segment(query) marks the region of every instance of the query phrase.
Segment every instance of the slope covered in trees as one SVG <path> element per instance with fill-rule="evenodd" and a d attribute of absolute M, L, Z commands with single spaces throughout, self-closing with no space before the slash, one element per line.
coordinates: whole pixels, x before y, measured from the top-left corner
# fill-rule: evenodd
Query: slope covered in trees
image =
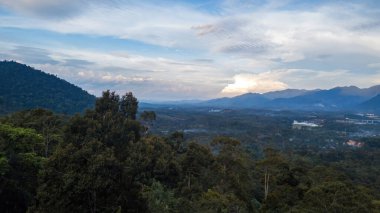
<path fill-rule="evenodd" d="M 186 141 L 182 132 L 176 132 L 165 137 L 154 136 L 146 133 L 146 129 L 139 120 L 147 121 L 147 114 L 151 114 L 153 120 L 153 113 L 141 113 L 140 119 L 137 113 L 138 101 L 130 92 L 121 97 L 112 92 L 106 91 L 96 102 L 95 108 L 82 115 L 63 117 L 41 109 L 20 112 L 0 119 L 0 208 L 6 212 L 107 212 L 352 212 L 375 212 L 380 197 L 377 177 L 379 170 L 379 139 L 372 139 L 363 150 L 353 150 L 320 154 L 311 152 L 304 153 L 283 153 L 271 148 L 265 148 L 261 157 L 255 156 L 245 150 L 236 139 L 221 136 L 214 138 L 209 145 Z M 374 174 L 363 174 L 370 170 Z"/>
<path fill-rule="evenodd" d="M 0 63 L 0 114 L 4 114 L 10 112 L 14 112 L 19 110 L 37 108 L 44 108 L 52 110 L 56 112 L 68 114 L 73 114 L 77 112 L 82 112 L 86 109 L 92 107 L 95 101 L 95 97 L 78 87 L 54 76 L 16 62 L 4 61 Z"/>

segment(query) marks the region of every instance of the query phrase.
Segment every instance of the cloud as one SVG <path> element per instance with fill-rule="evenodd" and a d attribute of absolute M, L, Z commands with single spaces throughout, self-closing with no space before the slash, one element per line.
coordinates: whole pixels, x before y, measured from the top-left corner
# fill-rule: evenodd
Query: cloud
<path fill-rule="evenodd" d="M 373 68 L 380 68 L 380 63 L 371 63 L 373 64 L 368 64 L 368 67 Z"/>
<path fill-rule="evenodd" d="M 163 100 L 194 99 L 195 97 L 202 98 L 212 98 L 215 91 L 207 85 L 195 82 L 184 82 L 178 83 L 178 81 L 169 79 L 157 79 L 149 77 L 139 76 L 129 76 L 121 74 L 104 73 L 97 71 L 81 71 L 77 73 L 77 79 L 78 83 L 94 94 L 100 95 L 102 90 L 108 89 L 116 91 L 119 93 L 124 93 L 127 91 L 133 91 L 136 96 L 140 99 L 153 101 L 152 100 L 158 101 Z"/>
<path fill-rule="evenodd" d="M 380 82 L 378 79 L 380 79 L 380 72 L 373 72 L 364 74 L 359 72 L 355 72 L 348 70 L 322 70 L 300 69 L 282 69 L 275 71 L 281 80 L 290 86 L 290 88 L 303 89 L 327 89 L 339 86 L 349 86 L 354 85 L 360 87 L 368 87 L 379 84 Z"/>
<path fill-rule="evenodd" d="M 50 64 L 55 65 L 59 63 L 60 62 L 56 60 L 51 57 L 48 50 L 41 48 L 30 47 L 24 46 L 16 46 L 12 49 L 7 51 L 4 51 L 4 59 L 13 60 L 17 60 L 22 61 L 29 64 L 31 63 L 44 64 Z"/>
<path fill-rule="evenodd" d="M 240 55 L 240 57 L 264 59 L 279 58 L 283 63 L 298 61 L 303 59 L 320 55 L 350 53 L 355 53 L 375 55 L 380 53 L 379 45 L 370 45 L 379 42 L 380 28 L 376 27 L 378 22 L 379 14 L 364 6 L 366 4 L 351 4 L 339 5 L 332 3 L 326 3 L 321 6 L 316 7 L 302 8 L 302 10 L 292 9 L 273 9 L 273 7 L 262 7 L 254 11 L 243 13 L 234 13 L 227 17 L 223 17 L 215 22 L 194 27 L 193 29 L 200 38 L 209 41 L 209 46 L 214 52 L 227 54 Z M 291 7 L 295 5 L 287 5 Z"/>
<path fill-rule="evenodd" d="M 243 57 L 278 58 L 285 62 L 296 61 L 311 56 L 347 51 L 360 52 L 370 52 L 376 50 L 372 54 L 379 54 L 380 48 L 376 47 L 379 42 L 378 14 L 365 6 L 349 3 L 342 5 L 326 2 L 320 6 L 312 6 L 308 8 L 282 9 L 282 7 L 296 7 L 289 1 L 282 2 L 270 1 L 264 5 L 252 7 L 246 1 L 225 1 L 222 15 L 204 12 L 186 4 L 168 2 L 154 4 L 150 1 L 143 2 L 123 1 L 112 1 L 118 6 L 108 6 L 98 2 L 105 1 L 75 0 L 60 1 L 40 0 L 33 1 L 25 0 L 4 1 L 2 3 L 15 10 L 24 10 L 39 11 L 35 7 L 53 14 L 61 14 L 57 10 L 79 11 L 76 15 L 61 21 L 33 18 L 19 20 L 19 17 L 7 16 L 2 18 L 1 25 L 28 28 L 44 29 L 64 33 L 75 33 L 106 36 L 112 36 L 124 39 L 132 39 L 151 44 L 169 47 L 175 47 L 235 55 Z M 241 7 L 242 2 L 245 6 L 248 10 Z"/>
<path fill-rule="evenodd" d="M 98 4 L 102 2 L 101 0 L 10 0 L 12 1 L 6 0 L 0 0 L 0 6 L 3 6 L 17 12 L 18 13 L 37 17 L 46 18 L 61 19 L 73 17 L 88 9 L 94 4 Z M 113 0 L 107 0 L 108 4 L 113 4 L 116 2 Z"/>
<path fill-rule="evenodd" d="M 218 70 L 212 66 L 212 61 L 207 59 L 193 60 L 176 60 L 159 57 L 151 57 L 133 54 L 123 54 L 119 52 L 105 53 L 101 51 L 96 51 L 64 49 L 45 49 L 29 47 L 11 46 L 8 50 L 4 49 L 4 53 L 16 55 L 17 52 L 17 61 L 24 63 L 36 68 L 55 75 L 70 82 L 80 86 L 86 90 L 96 95 L 100 95 L 102 91 L 108 89 L 115 90 L 121 93 L 128 91 L 132 91 L 136 93 L 139 98 L 156 100 L 191 99 L 198 97 L 203 98 L 210 98 L 216 93 L 218 89 L 215 85 L 213 77 L 218 76 Z M 204 74 L 199 77 L 199 72 Z"/>
<path fill-rule="evenodd" d="M 150 81 L 153 79 L 149 77 L 139 76 L 128 76 L 121 74 L 115 74 L 108 72 L 104 73 L 100 72 L 88 71 L 80 71 L 79 70 L 78 75 L 82 80 L 97 82 L 107 84 L 115 83 L 116 84 L 123 83 L 123 84 L 127 83 L 140 82 Z"/>
<path fill-rule="evenodd" d="M 0 44 L 1 57 L 12 59 L 27 63 L 57 75 L 95 92 L 111 87 L 118 89 L 129 88 L 137 91 L 145 97 L 180 97 L 176 92 L 187 97 L 196 98 L 210 97 L 222 94 L 229 95 L 247 92 L 262 92 L 287 88 L 322 88 L 353 84 L 361 86 L 369 86 L 379 81 L 378 62 L 380 58 L 380 43 L 379 10 L 364 3 L 347 3 L 339 5 L 334 1 L 321 1 L 315 3 L 296 1 L 266 1 L 228 0 L 217 3 L 203 3 L 163 1 L 139 1 L 113 0 L 110 4 L 100 0 L 11 0 L 0 0 L 0 7 L 10 10 L 0 16 L 0 28 L 7 29 L 0 33 Z M 98 40 L 85 38 L 102 38 Z"/>
<path fill-rule="evenodd" d="M 65 66 L 81 68 L 85 68 L 86 67 L 94 64 L 94 62 L 87 61 L 87 60 L 71 59 L 66 59 L 62 65 Z"/>
<path fill-rule="evenodd" d="M 55 1 L 45 0 L 36 0 L 32 1 L 28 0 L 14 0 L 10 1 L 6 0 L 0 0 L 0 4 L 17 12 L 30 15 L 46 17 L 67 17 L 76 14 L 80 11 L 83 2 L 80 0 L 73 0 L 63 1 L 59 0 Z"/>
<path fill-rule="evenodd" d="M 233 96 L 251 92 L 252 93 L 264 93 L 266 92 L 283 90 L 288 88 L 297 89 L 328 89 L 339 86 L 348 86 L 353 85 L 361 87 L 369 87 L 380 83 L 380 71 L 364 75 L 360 73 L 353 72 L 346 70 L 333 70 L 327 71 L 321 70 L 299 69 L 280 69 L 254 74 L 250 74 L 246 73 L 242 74 L 238 74 L 233 77 L 233 83 L 228 83 L 221 91 L 221 95 Z"/>
<path fill-rule="evenodd" d="M 265 93 L 265 92 L 281 90 L 288 88 L 288 85 L 276 79 L 273 79 L 272 72 L 265 72 L 267 73 L 253 74 L 238 74 L 233 77 L 234 81 L 232 84 L 228 84 L 220 93 L 231 96 L 232 95 L 237 95 L 247 93 Z"/>
<path fill-rule="evenodd" d="M 140 41 L 146 43 L 168 47 L 201 47 L 201 41 L 195 37 L 192 28 L 190 27 L 200 25 L 205 22 L 213 22 L 215 17 L 187 6 L 171 2 L 157 4 L 156 2 L 146 1 L 141 2 L 133 1 L 115 1 L 116 6 L 98 2 L 106 2 L 98 0 L 93 3 L 89 0 L 73 0 L 63 1 L 37 0 L 37 2 L 26 0 L 17 0 L 13 1 L 1 0 L 6 7 L 13 11 L 21 11 L 25 16 L 19 16 L 11 14 L 3 16 L 0 21 L 0 25 L 28 29 L 42 29 L 62 33 L 84 34 L 91 35 L 110 36 L 125 39 L 131 39 Z M 38 10 L 45 11 L 51 11 L 52 15 L 57 14 L 57 17 L 65 17 L 59 20 L 53 19 L 48 19 L 38 16 Z M 63 10 L 75 11 L 66 18 L 63 11 L 62 15 L 54 11 L 60 8 Z M 28 11 L 34 13 L 28 16 Z M 45 6 L 44 2 L 48 2 Z"/>

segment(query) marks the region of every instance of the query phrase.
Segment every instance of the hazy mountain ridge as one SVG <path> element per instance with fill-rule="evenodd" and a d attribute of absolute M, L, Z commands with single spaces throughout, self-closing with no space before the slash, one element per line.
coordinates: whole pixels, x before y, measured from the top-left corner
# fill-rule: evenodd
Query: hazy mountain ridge
<path fill-rule="evenodd" d="M 262 95 L 257 93 L 248 93 L 246 94 L 245 94 L 230 98 L 225 97 L 227 98 L 214 99 L 203 102 L 198 105 L 208 106 L 212 105 L 211 106 L 215 105 L 216 106 L 231 107 L 233 108 L 238 106 L 239 107 L 247 108 L 252 107 L 259 106 L 267 103 L 271 100 Z"/>
<path fill-rule="evenodd" d="M 263 94 L 263 96 L 269 99 L 290 98 L 295 97 L 311 93 L 316 91 L 318 90 L 314 90 L 296 89 L 285 89 L 287 90 L 269 92 Z"/>
<path fill-rule="evenodd" d="M 359 105 L 359 109 L 368 110 L 374 112 L 380 112 L 380 94 L 366 101 Z"/>
<path fill-rule="evenodd" d="M 371 101 L 371 99 L 380 94 L 380 85 L 361 89 L 355 86 L 341 87 L 337 87 L 326 90 L 307 90 L 287 89 L 287 90 L 271 92 L 262 94 L 254 93 L 249 93 L 229 98 L 225 98 L 213 99 L 202 103 L 199 105 L 214 107 L 245 108 L 266 108 L 271 109 L 304 110 L 328 110 L 326 111 L 335 110 L 360 110 L 364 109 L 369 110 L 380 110 L 380 102 L 375 99 Z"/>
<path fill-rule="evenodd" d="M 82 89 L 70 83 L 55 76 L 19 63 L 11 61 L 2 61 L 0 64 L 0 114 L 7 113 L 25 109 L 40 108 L 44 108 L 52 110 L 59 113 L 72 114 L 79 112 L 83 112 L 86 109 L 92 107 L 95 101 L 95 96 L 91 95 Z"/>

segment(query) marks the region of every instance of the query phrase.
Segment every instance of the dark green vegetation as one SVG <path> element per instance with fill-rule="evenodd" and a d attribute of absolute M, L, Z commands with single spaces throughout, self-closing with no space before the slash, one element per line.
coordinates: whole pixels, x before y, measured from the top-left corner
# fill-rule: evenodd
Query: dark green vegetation
<path fill-rule="evenodd" d="M 199 111 L 147 111 L 137 114 L 138 101 L 130 92 L 121 97 L 108 91 L 96 101 L 95 108 L 80 115 L 66 117 L 41 109 L 23 111 L 3 117 L 0 124 L 0 209 L 4 212 L 192 212 L 372 212 L 379 212 L 380 188 L 379 175 L 380 138 L 366 138 L 364 147 L 355 149 L 342 146 L 327 149 L 318 145 L 324 137 L 322 130 L 312 133 L 289 130 L 289 120 L 297 116 L 285 113 L 281 116 L 264 112 L 258 113 L 230 111 L 217 114 Z M 339 126 L 328 123 L 331 137 L 341 138 L 333 133 Z M 155 135 L 168 127 L 169 133 L 159 136 Z M 294 144 L 290 145 L 289 137 L 293 138 Z M 194 130 L 185 129 L 187 124 Z M 232 135 L 232 138 L 220 135 Z"/>
<path fill-rule="evenodd" d="M 4 61 L 0 63 L 0 114 L 4 114 L 21 110 L 37 108 L 43 108 L 51 110 L 58 113 L 73 114 L 78 112 L 82 112 L 86 109 L 92 107 L 96 98 L 80 88 L 54 76 L 32 68 L 28 66 L 14 62 Z"/>
<path fill-rule="evenodd" d="M 157 115 L 157 119 L 154 127 L 150 130 L 156 134 L 163 134 L 175 131 L 184 131 L 188 139 L 196 140 L 200 142 L 205 141 L 211 141 L 213 137 L 220 135 L 224 135 L 236 138 L 241 141 L 244 146 L 248 146 L 252 149 L 258 149 L 264 146 L 270 146 L 280 150 L 293 149 L 299 149 L 303 147 L 317 151 L 326 148 L 343 148 L 342 143 L 350 139 L 360 140 L 361 138 L 371 136 L 380 136 L 380 125 L 358 125 L 347 123 L 340 123 L 337 121 L 343 121 L 347 118 L 360 119 L 364 119 L 356 114 L 340 112 L 284 111 L 254 110 L 241 110 L 221 109 L 199 108 L 192 109 L 186 108 L 163 108 L 154 108 Z M 292 129 L 292 124 L 294 120 L 299 121 L 310 121 L 321 123 L 321 127 L 315 128 L 311 131 L 300 131 Z M 154 110 L 151 108 L 145 108 L 145 110 Z"/>

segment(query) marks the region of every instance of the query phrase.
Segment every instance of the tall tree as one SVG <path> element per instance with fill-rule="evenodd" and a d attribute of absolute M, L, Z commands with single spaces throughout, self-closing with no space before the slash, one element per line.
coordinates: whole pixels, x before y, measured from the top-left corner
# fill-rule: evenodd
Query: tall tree
<path fill-rule="evenodd" d="M 120 103 L 120 109 L 123 114 L 129 119 L 135 120 L 138 109 L 138 103 L 137 98 L 133 96 L 132 92 L 127 92 L 126 94 L 122 96 Z"/>
<path fill-rule="evenodd" d="M 228 195 L 227 197 L 235 197 L 240 202 L 233 202 L 239 206 L 235 206 L 236 208 L 241 210 L 244 209 L 248 210 L 253 211 L 254 208 L 251 204 L 251 202 L 254 198 L 253 190 L 255 186 L 252 175 L 254 171 L 253 162 L 250 158 L 248 154 L 242 150 L 240 146 L 240 142 L 235 139 L 227 137 L 217 137 L 213 139 L 211 144 L 214 152 L 216 152 L 216 159 L 219 166 L 218 173 L 219 171 L 219 182 L 217 186 L 221 193 Z"/>
<path fill-rule="evenodd" d="M 43 156 L 43 139 L 41 135 L 37 134 L 35 130 L 26 128 L 14 127 L 4 124 L 0 124 L 0 204 L 0 208 L 2 212 L 26 212 L 29 205 L 33 204 L 37 186 L 37 176 L 39 171 L 42 167 L 45 159 Z"/>
<path fill-rule="evenodd" d="M 98 113 L 102 115 L 104 115 L 108 112 L 115 114 L 119 111 L 119 107 L 120 97 L 115 92 L 111 92 L 108 90 L 106 91 L 104 91 L 101 98 L 97 98 L 95 105 L 95 109 L 96 113 Z"/>

